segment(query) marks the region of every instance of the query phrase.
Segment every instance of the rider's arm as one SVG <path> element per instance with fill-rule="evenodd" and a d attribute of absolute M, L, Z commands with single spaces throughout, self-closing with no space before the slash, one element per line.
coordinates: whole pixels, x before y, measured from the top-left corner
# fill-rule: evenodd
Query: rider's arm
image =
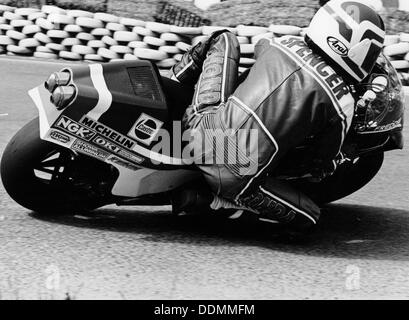
<path fill-rule="evenodd" d="M 349 116 L 347 122 L 344 122 L 338 117 L 333 117 L 328 123 L 327 127 L 317 138 L 316 146 L 316 151 L 314 155 L 314 167 L 311 168 L 311 175 L 318 181 L 334 173 L 339 164 L 344 160 L 341 150 L 346 134 L 349 130 L 351 117 Z M 348 125 L 345 127 L 345 123 Z"/>

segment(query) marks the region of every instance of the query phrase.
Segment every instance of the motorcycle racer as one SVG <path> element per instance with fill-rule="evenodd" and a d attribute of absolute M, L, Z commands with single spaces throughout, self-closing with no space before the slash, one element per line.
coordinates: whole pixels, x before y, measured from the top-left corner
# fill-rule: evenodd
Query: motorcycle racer
<path fill-rule="evenodd" d="M 196 85 L 194 97 L 191 106 L 187 109 L 183 120 L 185 129 L 195 134 L 200 133 L 205 139 L 211 139 L 207 131 L 218 129 L 232 129 L 241 141 L 248 141 L 247 131 L 258 130 L 257 146 L 250 146 L 250 156 L 238 149 L 239 156 L 256 163 L 257 171 L 243 173 L 242 166 L 235 164 L 197 164 L 213 192 L 213 197 L 207 197 L 213 209 L 234 207 L 244 208 L 257 214 L 260 220 L 275 223 L 280 223 L 298 230 L 307 230 L 318 223 L 321 210 L 308 196 L 289 181 L 272 177 L 277 169 L 288 161 L 292 150 L 304 146 L 298 158 L 301 168 L 297 176 L 308 176 L 314 181 L 319 181 L 334 173 L 339 163 L 345 160 L 341 152 L 341 148 L 351 126 L 354 116 L 355 100 L 350 88 L 363 82 L 371 72 L 381 52 L 385 35 L 384 23 L 379 15 L 369 7 L 361 3 L 348 0 L 331 0 L 315 14 L 304 38 L 289 36 L 273 39 L 260 39 L 255 48 L 255 63 L 242 83 L 238 85 L 238 67 L 240 56 L 239 44 L 235 36 L 226 30 L 214 33 L 208 40 L 193 47 L 172 69 L 174 79 L 185 84 Z M 197 200 L 198 195 L 190 196 L 185 194 L 186 199 L 179 201 L 181 211 Z M 207 154 L 215 150 L 203 150 Z"/>

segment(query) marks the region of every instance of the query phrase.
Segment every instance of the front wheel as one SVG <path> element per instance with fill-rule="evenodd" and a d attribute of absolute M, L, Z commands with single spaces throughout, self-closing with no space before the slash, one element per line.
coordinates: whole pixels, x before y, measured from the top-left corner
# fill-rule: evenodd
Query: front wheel
<path fill-rule="evenodd" d="M 352 194 L 362 188 L 373 179 L 380 169 L 383 163 L 384 157 L 383 152 L 369 155 L 362 156 L 353 162 L 341 165 L 333 175 L 325 179 L 319 183 L 301 182 L 297 185 L 299 189 L 309 196 L 313 200 L 318 204 L 322 205 L 339 200 Z"/>
<path fill-rule="evenodd" d="M 0 171 L 3 184 L 8 194 L 18 203 L 26 208 L 40 213 L 55 214 L 63 214 L 95 209 L 110 202 L 109 196 L 104 195 L 103 186 L 108 183 L 113 173 L 110 166 L 94 159 L 76 154 L 70 150 L 40 139 L 39 126 L 39 121 L 37 117 L 19 130 L 6 147 L 3 154 Z"/>

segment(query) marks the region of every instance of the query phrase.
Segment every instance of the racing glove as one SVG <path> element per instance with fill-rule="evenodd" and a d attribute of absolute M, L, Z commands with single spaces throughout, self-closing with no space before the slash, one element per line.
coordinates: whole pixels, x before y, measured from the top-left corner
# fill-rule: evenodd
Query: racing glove
<path fill-rule="evenodd" d="M 172 68 L 172 74 L 171 79 L 176 80 L 184 84 L 191 85 L 195 85 L 202 71 L 204 61 L 205 61 L 208 52 L 213 41 L 220 35 L 225 32 L 228 32 L 228 30 L 224 29 L 215 32 L 206 40 L 197 44 L 184 54 L 180 62 L 176 63 Z"/>
<path fill-rule="evenodd" d="M 346 154 L 340 151 L 334 160 L 326 162 L 318 161 L 314 161 L 314 166 L 310 170 L 308 177 L 309 182 L 320 182 L 326 178 L 334 174 L 338 167 L 344 164 L 352 161 Z"/>

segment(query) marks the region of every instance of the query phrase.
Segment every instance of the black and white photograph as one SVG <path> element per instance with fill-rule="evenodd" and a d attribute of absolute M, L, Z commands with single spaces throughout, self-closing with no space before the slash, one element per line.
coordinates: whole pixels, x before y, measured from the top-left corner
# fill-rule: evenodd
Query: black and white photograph
<path fill-rule="evenodd" d="M 125 300 L 150 301 L 147 313 L 153 319 L 254 316 L 260 313 L 257 302 L 283 300 L 409 300 L 409 136 L 405 121 L 409 99 L 409 0 L 0 0 L 0 300 Z"/>

